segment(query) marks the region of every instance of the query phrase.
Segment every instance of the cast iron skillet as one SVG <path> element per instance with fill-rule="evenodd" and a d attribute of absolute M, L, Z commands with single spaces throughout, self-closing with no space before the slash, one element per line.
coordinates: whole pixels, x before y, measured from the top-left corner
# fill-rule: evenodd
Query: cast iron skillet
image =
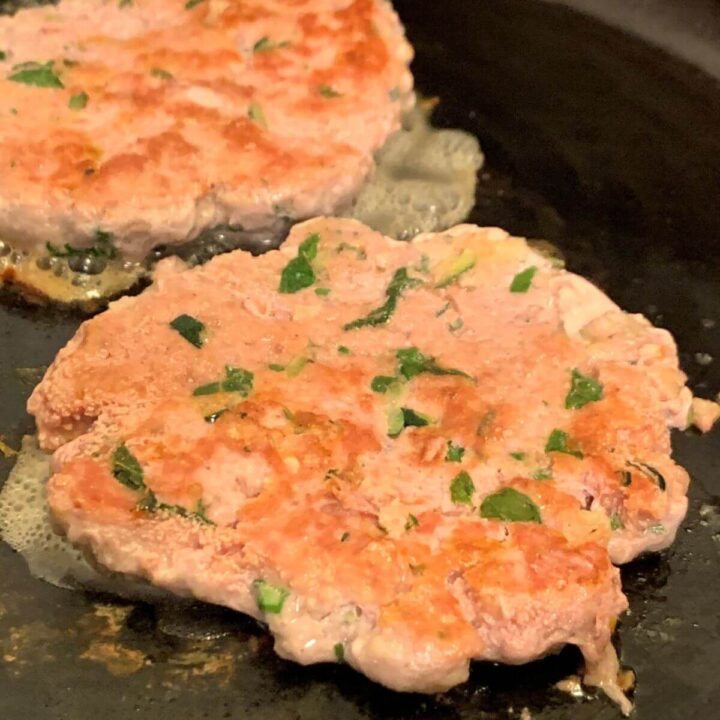
<path fill-rule="evenodd" d="M 472 222 L 500 225 L 517 234 L 550 239 L 566 251 L 569 268 L 591 277 L 627 310 L 642 312 L 675 334 L 694 392 L 708 397 L 720 389 L 720 373 L 711 359 L 720 354 L 720 133 L 720 90 L 715 79 L 636 38 L 661 21 L 670 24 L 670 47 L 683 47 L 687 58 L 698 56 L 691 42 L 694 12 L 713 11 L 706 0 L 627 2 L 620 21 L 633 23 L 635 38 L 561 6 L 528 0 L 436 1 L 400 0 L 396 3 L 418 52 L 414 68 L 421 91 L 442 96 L 437 123 L 463 127 L 478 135 L 490 160 L 481 178 Z M 537 720 L 618 718 L 618 711 L 603 697 L 574 698 L 552 688 L 554 683 L 577 670 L 580 655 L 574 649 L 518 669 L 477 663 L 467 684 L 442 696 L 399 695 L 378 687 L 347 668 L 331 665 L 303 668 L 277 659 L 259 625 L 222 610 L 199 605 L 184 609 L 152 607 L 56 589 L 30 578 L 22 561 L 2 545 L 0 563 L 0 718 L 47 718 L 250 719 L 481 718 L 517 717 L 525 706 Z M 690 513 L 673 549 L 637 562 L 622 571 L 631 606 L 616 635 L 624 663 L 638 672 L 636 717 L 655 720 L 720 716 L 720 626 L 718 615 L 720 592 L 720 432 L 701 438 L 690 431 L 674 436 L 676 457 L 693 475 Z M 30 387 L 18 380 L 13 368 L 46 365 L 78 325 L 79 318 L 14 307 L 0 308 L 0 432 L 13 445 L 33 427 L 23 408 Z M 672 36 L 672 14 L 659 13 L 662 8 L 685 12 L 684 25 Z M 619 3 L 583 0 L 582 6 L 606 11 Z M 642 6 L 658 9 L 649 23 L 642 17 Z M 697 29 L 706 41 L 714 29 L 707 22 Z M 704 67 L 720 67 L 720 51 Z"/>

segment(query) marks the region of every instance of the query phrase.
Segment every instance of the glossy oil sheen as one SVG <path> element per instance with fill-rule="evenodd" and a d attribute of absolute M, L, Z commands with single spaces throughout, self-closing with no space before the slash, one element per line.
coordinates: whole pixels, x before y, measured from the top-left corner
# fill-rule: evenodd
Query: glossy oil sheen
<path fill-rule="evenodd" d="M 717 81 L 631 38 L 560 7 L 527 0 L 473 0 L 436 3 L 398 0 L 397 5 L 418 53 L 414 69 L 421 91 L 443 98 L 436 120 L 479 135 L 488 159 L 471 221 L 554 242 L 566 254 L 569 269 L 591 277 L 628 311 L 642 312 L 675 335 L 695 393 L 709 397 L 720 390 L 719 361 L 706 361 L 720 356 L 720 132 L 720 92 Z M 576 699 L 552 689 L 553 683 L 576 671 L 580 655 L 573 650 L 517 669 L 477 663 L 467 684 L 439 697 L 405 696 L 383 689 L 341 666 L 302 668 L 276 658 L 259 626 L 225 611 L 202 606 L 153 608 L 59 590 L 31 579 L 21 559 L 2 544 L 0 560 L 0 718 L 33 718 L 250 719 L 485 719 L 517 717 L 526 706 L 535 720 L 600 720 L 620 717 L 616 708 L 603 698 Z M 676 457 L 693 475 L 690 513 L 673 549 L 639 561 L 622 571 L 632 610 L 621 622 L 617 636 L 624 662 L 638 672 L 637 719 L 716 718 L 720 713 L 720 621 L 720 430 L 705 438 L 691 432 L 675 434 Z M 32 426 L 22 407 L 30 389 L 18 378 L 13 368 L 46 365 L 78 325 L 78 318 L 3 306 L 0 310 L 0 435 L 14 447 Z M 3 479 L 11 463 L 0 459 Z"/>

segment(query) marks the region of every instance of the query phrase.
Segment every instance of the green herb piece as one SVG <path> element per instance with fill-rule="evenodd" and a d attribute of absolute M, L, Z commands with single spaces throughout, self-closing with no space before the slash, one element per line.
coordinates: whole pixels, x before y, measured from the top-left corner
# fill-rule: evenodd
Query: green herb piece
<path fill-rule="evenodd" d="M 205 0 L 188 0 L 185 4 L 185 10 L 189 10 L 194 8 L 203 2 L 205 2 Z"/>
<path fill-rule="evenodd" d="M 510 487 L 505 487 L 500 490 L 486 497 L 480 507 L 480 516 L 486 519 L 496 519 L 507 522 L 527 522 L 542 523 L 539 507 L 526 495 Z"/>
<path fill-rule="evenodd" d="M 460 276 L 474 267 L 476 263 L 476 255 L 466 248 L 452 263 L 449 270 L 435 285 L 436 288 L 445 288 L 457 280 Z"/>
<path fill-rule="evenodd" d="M 204 420 L 209 423 L 213 424 L 223 415 L 228 411 L 228 408 L 223 408 L 204 416 Z"/>
<path fill-rule="evenodd" d="M 54 61 L 50 61 L 44 64 L 36 62 L 27 62 L 15 66 L 11 75 L 9 75 L 8 80 L 32 86 L 61 89 L 65 87 L 53 69 Z"/>
<path fill-rule="evenodd" d="M 666 530 L 665 526 L 662 524 L 656 524 L 647 528 L 650 533 L 657 534 L 663 534 L 667 531 Z"/>
<path fill-rule="evenodd" d="M 294 422 L 295 418 L 295 416 L 293 412 L 288 408 L 287 407 L 283 407 L 283 413 L 286 419 L 288 419 L 290 422 Z"/>
<path fill-rule="evenodd" d="M 380 375 L 374 377 L 371 382 L 371 388 L 374 392 L 383 394 L 387 393 L 390 388 L 397 383 L 397 378 L 390 376 L 384 376 Z"/>
<path fill-rule="evenodd" d="M 111 458 L 111 471 L 116 480 L 125 486 L 132 490 L 139 491 L 145 487 L 143 470 L 140 463 L 123 442 L 114 451 Z"/>
<path fill-rule="evenodd" d="M 463 504 L 472 505 L 472 496 L 475 490 L 475 487 L 471 477 L 466 471 L 461 471 L 452 480 L 450 488 L 451 499 L 454 504 Z"/>
<path fill-rule="evenodd" d="M 523 452 L 511 452 L 510 455 L 513 459 L 520 461 L 524 460 L 526 456 L 527 455 Z"/>
<path fill-rule="evenodd" d="M 532 283 L 532 281 L 537 271 L 537 266 L 531 266 L 515 275 L 510 286 L 510 292 L 515 293 L 526 293 L 529 289 Z"/>
<path fill-rule="evenodd" d="M 252 122 L 253 122 L 264 129 L 267 129 L 267 122 L 261 105 L 256 102 L 252 102 L 248 107 L 248 116 Z"/>
<path fill-rule="evenodd" d="M 418 279 L 410 277 L 407 272 L 407 268 L 403 267 L 396 270 L 386 290 L 386 302 L 380 307 L 370 312 L 367 316 L 355 320 L 344 325 L 343 329 L 347 331 L 367 326 L 377 326 L 387 323 L 395 311 L 399 300 L 406 289 L 414 288 L 422 285 L 422 281 Z"/>
<path fill-rule="evenodd" d="M 343 95 L 328 85 L 324 84 L 318 87 L 318 92 L 322 97 L 327 98 L 337 98 Z"/>
<path fill-rule="evenodd" d="M 55 257 L 90 256 L 95 257 L 102 257 L 110 259 L 114 259 L 117 255 L 117 251 L 112 242 L 114 236 L 108 232 L 98 228 L 94 234 L 95 242 L 92 246 L 80 248 L 75 248 L 66 243 L 63 249 L 58 248 L 50 242 L 46 243 L 46 248 L 49 254 Z"/>
<path fill-rule="evenodd" d="M 345 355 L 349 355 L 351 351 L 350 350 L 347 346 L 341 345 L 337 347 L 337 353 Z"/>
<path fill-rule="evenodd" d="M 87 104 L 89 98 L 87 94 L 83 91 L 70 97 L 68 104 L 68 107 L 73 110 L 80 110 L 85 108 Z"/>
<path fill-rule="evenodd" d="M 424 354 L 414 347 L 400 349 L 396 351 L 396 357 L 399 363 L 399 372 L 405 379 L 409 380 L 422 373 L 426 373 L 443 376 L 447 375 L 452 376 L 459 376 L 473 380 L 471 376 L 460 370 L 452 368 L 446 368 L 438 365 L 433 357 Z"/>
<path fill-rule="evenodd" d="M 119 0 L 118 4 L 118 8 L 122 9 L 133 5 L 133 0 Z"/>
<path fill-rule="evenodd" d="M 311 264 L 317 254 L 317 249 L 320 237 L 315 233 L 308 236 L 299 246 L 297 256 L 287 263 L 282 271 L 278 292 L 286 294 L 294 293 L 311 286 L 315 281 L 315 273 Z"/>
<path fill-rule="evenodd" d="M 344 531 L 340 538 L 340 542 L 342 542 L 343 543 L 348 541 L 350 537 L 350 533 L 346 531 L 345 533 Z"/>
<path fill-rule="evenodd" d="M 344 662 L 344 647 L 343 643 L 336 643 L 334 646 L 334 652 L 337 662 L 342 663 Z"/>
<path fill-rule="evenodd" d="M 153 491 L 148 489 L 143 497 L 137 504 L 137 509 L 152 513 L 164 512 L 207 525 L 216 525 L 205 515 L 205 507 L 203 501 L 199 500 L 194 511 L 190 511 L 186 508 L 180 505 L 167 503 L 158 501 Z"/>
<path fill-rule="evenodd" d="M 572 449 L 568 445 L 569 436 L 566 432 L 559 429 L 554 429 L 548 438 L 545 448 L 545 452 L 558 452 L 571 455 L 578 458 L 583 458 L 583 454 L 581 451 Z"/>
<path fill-rule="evenodd" d="M 409 408 L 401 407 L 403 408 L 392 408 L 388 413 L 388 435 L 394 438 L 398 436 L 405 427 L 424 427 L 430 425 L 430 419 L 426 416 L 419 413 Z"/>
<path fill-rule="evenodd" d="M 451 303 L 447 302 L 446 304 L 435 313 L 435 317 L 440 317 L 451 307 Z"/>
<path fill-rule="evenodd" d="M 363 260 L 367 259 L 367 255 L 365 250 L 360 247 L 343 241 L 337 245 L 336 249 L 336 253 L 340 254 L 341 253 L 347 251 L 353 252 L 359 260 Z"/>
<path fill-rule="evenodd" d="M 410 408 L 401 408 L 403 415 L 403 427 L 422 427 L 430 425 L 430 419 L 426 416 L 417 412 Z"/>
<path fill-rule="evenodd" d="M 459 445 L 455 445 L 450 439 L 447 444 L 447 449 L 446 454 L 444 458 L 446 462 L 462 462 L 463 457 L 465 453 L 465 448 Z"/>
<path fill-rule="evenodd" d="M 262 579 L 258 579 L 253 582 L 253 587 L 255 591 L 257 605 L 260 610 L 267 613 L 276 614 L 281 612 L 285 601 L 290 594 L 289 590 L 269 583 Z"/>
<path fill-rule="evenodd" d="M 213 394 L 221 392 L 237 392 L 246 398 L 252 390 L 254 379 L 254 373 L 243 369 L 227 365 L 225 367 L 225 379 L 221 381 L 213 382 L 202 385 L 196 388 L 193 392 L 193 396 L 200 396 Z"/>
<path fill-rule="evenodd" d="M 619 514 L 614 512 L 610 517 L 610 524 L 611 530 L 616 531 L 625 528 L 624 524 Z"/>
<path fill-rule="evenodd" d="M 407 531 L 419 526 L 419 521 L 414 514 L 410 513 L 406 521 L 404 528 Z"/>
<path fill-rule="evenodd" d="M 461 330 L 464 325 L 463 319 L 459 317 L 451 323 L 448 323 L 448 329 L 453 333 Z"/>
<path fill-rule="evenodd" d="M 173 79 L 173 74 L 166 70 L 162 68 L 157 67 L 153 67 L 150 71 L 150 76 L 156 77 L 160 79 L 167 80 Z"/>
<path fill-rule="evenodd" d="M 7 59 L 7 55 L 5 51 L 0 51 L 0 62 L 4 61 Z"/>
<path fill-rule="evenodd" d="M 566 409 L 579 409 L 589 403 L 598 401 L 603 398 L 603 385 L 593 378 L 585 375 L 576 369 L 572 369 L 571 387 L 565 399 L 565 405 Z"/>
<path fill-rule="evenodd" d="M 304 356 L 297 356 L 288 363 L 286 367 L 286 372 L 289 378 L 296 377 L 301 372 L 308 362 L 313 362 Z"/>
<path fill-rule="evenodd" d="M 280 364 L 274 363 L 269 363 L 268 367 L 271 371 L 278 372 L 284 372 L 285 370 L 285 366 Z"/>
<path fill-rule="evenodd" d="M 486 435 L 492 426 L 496 418 L 496 411 L 493 409 L 489 409 L 483 416 L 479 422 L 476 428 L 476 436 L 482 436 Z"/>
<path fill-rule="evenodd" d="M 289 46 L 289 41 L 274 42 L 267 36 L 262 36 L 253 46 L 253 53 L 261 53 L 283 48 Z"/>
<path fill-rule="evenodd" d="M 170 327 L 178 332 L 184 339 L 197 348 L 202 348 L 205 341 L 205 326 L 202 322 L 191 316 L 186 314 L 181 314 L 169 323 Z"/>
<path fill-rule="evenodd" d="M 531 475 L 532 478 L 538 480 L 547 480 L 552 478 L 552 469 L 549 467 L 535 469 Z"/>
<path fill-rule="evenodd" d="M 315 294 L 322 297 L 328 296 L 330 294 L 331 290 L 330 288 L 326 288 L 322 287 L 324 288 L 316 288 L 315 290 Z"/>
<path fill-rule="evenodd" d="M 661 491 L 665 491 L 667 486 L 666 481 L 663 475 L 653 467 L 644 462 L 636 461 L 627 461 L 626 465 L 637 469 L 657 485 Z"/>

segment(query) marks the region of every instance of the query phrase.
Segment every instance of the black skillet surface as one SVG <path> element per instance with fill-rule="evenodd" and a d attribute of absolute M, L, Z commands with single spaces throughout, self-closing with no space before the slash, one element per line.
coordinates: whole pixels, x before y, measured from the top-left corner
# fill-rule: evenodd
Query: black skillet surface
<path fill-rule="evenodd" d="M 714 80 L 652 48 L 562 7 L 524 0 L 493 0 L 433 3 L 404 0 L 396 3 L 419 54 L 414 68 L 421 91 L 443 97 L 437 122 L 468 129 L 479 136 L 490 161 L 481 179 L 473 222 L 501 225 L 516 233 L 551 239 L 566 252 L 570 269 L 589 275 L 626 309 L 647 314 L 656 324 L 669 328 L 678 340 L 683 365 L 697 394 L 710 396 L 720 388 L 720 373 L 713 358 L 720 355 L 720 133 L 720 89 Z M 232 718 L 291 720 L 385 718 L 396 720 L 518 717 L 525 706 L 537 720 L 616 718 L 620 714 L 604 697 L 573 698 L 552 688 L 554 683 L 577 669 L 580 656 L 574 649 L 518 669 L 476 663 L 468 684 L 439 697 L 392 694 L 339 665 L 303 668 L 277 659 L 260 627 L 231 613 L 203 606 L 164 609 L 60 590 L 30 578 L 22 561 L 5 546 L 0 548 L 0 718 L 7 719 L 145 718 L 182 720 Z M 691 432 L 675 435 L 676 457 L 693 475 L 690 513 L 673 549 L 624 568 L 624 586 L 632 604 L 617 633 L 624 663 L 638 672 L 636 717 L 646 720 L 720 716 L 720 432 L 702 438 Z M 31 387 L 18 378 L 13 368 L 46 365 L 78 325 L 78 318 L 13 307 L 0 309 L 0 432 L 12 446 L 33 426 L 22 408 Z M 2 477 L 11 464 L 0 460 Z"/>

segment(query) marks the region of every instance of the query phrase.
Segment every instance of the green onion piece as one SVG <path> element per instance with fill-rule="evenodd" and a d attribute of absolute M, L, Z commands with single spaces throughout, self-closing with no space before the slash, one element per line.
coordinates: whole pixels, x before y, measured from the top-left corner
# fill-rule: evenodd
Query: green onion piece
<path fill-rule="evenodd" d="M 534 471 L 531 475 L 532 478 L 538 480 L 547 480 L 552 478 L 552 470 L 549 466 L 545 468 L 539 468 Z"/>
<path fill-rule="evenodd" d="M 510 455 L 513 459 L 520 461 L 524 460 L 526 455 L 524 452 L 511 452 Z"/>
<path fill-rule="evenodd" d="M 396 270 L 386 290 L 386 302 L 381 306 L 372 311 L 366 316 L 355 320 L 344 325 L 343 328 L 346 331 L 368 326 L 377 326 L 387 323 L 395 311 L 399 300 L 406 289 L 414 288 L 423 284 L 421 280 L 408 276 L 407 268 L 403 267 Z"/>
<path fill-rule="evenodd" d="M 579 370 L 573 368 L 571 379 L 571 387 L 565 399 L 565 405 L 566 409 L 579 409 L 589 403 L 598 401 L 603 398 L 603 385 L 593 378 L 582 374 Z"/>
<path fill-rule="evenodd" d="M 341 663 L 344 662 L 344 647 L 343 643 L 336 643 L 334 646 L 334 652 L 337 662 Z"/>
<path fill-rule="evenodd" d="M 472 496 L 475 490 L 475 487 L 471 477 L 466 471 L 462 471 L 453 478 L 450 489 L 452 503 L 472 505 Z"/>
<path fill-rule="evenodd" d="M 248 116 L 252 122 L 253 122 L 263 129 L 268 129 L 267 121 L 262 106 L 256 102 L 252 102 L 248 107 Z"/>
<path fill-rule="evenodd" d="M 445 288 L 454 282 L 463 274 L 469 271 L 475 266 L 477 259 L 475 253 L 465 248 L 460 255 L 453 261 L 450 271 L 443 276 L 435 286 L 437 288 Z"/>
<path fill-rule="evenodd" d="M 582 451 L 571 449 L 568 445 L 569 437 L 567 433 L 559 429 L 554 429 L 548 438 L 545 448 L 545 452 L 558 452 L 571 455 L 578 458 L 584 458 Z"/>
<path fill-rule="evenodd" d="M 390 376 L 384 376 L 380 375 L 374 377 L 371 382 L 371 388 L 374 392 L 383 394 L 387 393 L 390 388 L 397 383 L 397 378 Z"/>
<path fill-rule="evenodd" d="M 452 368 L 446 368 L 438 365 L 434 358 L 424 354 L 414 347 L 396 350 L 396 357 L 399 363 L 399 372 L 405 379 L 409 380 L 422 373 L 427 373 L 440 376 L 460 376 L 468 379 L 473 380 L 471 376 L 460 370 Z"/>
<path fill-rule="evenodd" d="M 409 513 L 404 527 L 406 531 L 408 531 L 414 528 L 419 526 L 419 521 L 413 513 Z"/>
<path fill-rule="evenodd" d="M 111 471 L 116 480 L 125 486 L 132 490 L 138 491 L 145 488 L 144 477 L 144 472 L 140 464 L 124 443 L 123 443 L 114 450 L 111 459 Z"/>
<path fill-rule="evenodd" d="M 191 316 L 186 314 L 181 314 L 169 323 L 170 327 L 175 330 L 186 340 L 192 345 L 197 348 L 202 348 L 205 341 L 204 336 L 205 330 L 205 326 L 202 322 Z"/>
<path fill-rule="evenodd" d="M 205 0 L 188 0 L 185 4 L 185 10 L 189 10 L 194 8 L 203 2 L 205 2 Z"/>
<path fill-rule="evenodd" d="M 510 286 L 510 292 L 515 293 L 526 293 L 530 287 L 537 270 L 537 266 L 531 266 L 515 275 Z"/>
<path fill-rule="evenodd" d="M 39 87 L 61 89 L 65 87 L 53 69 L 53 60 L 43 64 L 36 62 L 29 62 L 23 63 L 14 67 L 12 74 L 8 76 L 8 80 L 19 83 Z"/>
<path fill-rule="evenodd" d="M 318 87 L 318 92 L 322 97 L 327 98 L 337 98 L 343 95 L 328 85 L 324 84 L 319 86 Z"/>
<path fill-rule="evenodd" d="M 319 296 L 324 297 L 329 295 L 332 289 L 323 287 L 321 288 L 316 288 L 315 290 L 315 294 Z"/>
<path fill-rule="evenodd" d="M 275 363 L 270 363 L 268 366 L 269 369 L 274 372 L 284 372 L 286 368 L 285 367 L 284 365 Z"/>
<path fill-rule="evenodd" d="M 347 346 L 341 345 L 337 347 L 337 353 L 345 355 L 349 355 L 351 351 L 350 350 Z"/>
<path fill-rule="evenodd" d="M 285 601 L 290 594 L 289 590 L 269 583 L 262 579 L 258 579 L 253 582 L 253 586 L 255 590 L 257 606 L 262 611 L 267 613 L 276 614 L 281 613 Z"/>
<path fill-rule="evenodd" d="M 70 97 L 68 104 L 68 107 L 72 110 L 80 110 L 85 108 L 87 104 L 89 98 L 87 94 L 83 91 Z"/>
<path fill-rule="evenodd" d="M 446 454 L 444 458 L 446 462 L 462 462 L 463 457 L 465 453 L 465 448 L 459 445 L 455 445 L 450 439 L 447 444 L 447 449 Z"/>
<path fill-rule="evenodd" d="M 285 294 L 292 294 L 311 286 L 315 281 L 315 273 L 310 262 L 316 258 L 318 244 L 320 240 L 319 235 L 315 233 L 308 236 L 298 247 L 298 255 L 288 263 L 282 271 L 278 292 Z"/>
<path fill-rule="evenodd" d="M 539 508 L 527 495 L 510 487 L 505 487 L 500 490 L 486 497 L 480 507 L 480 516 L 486 519 L 496 519 L 507 522 L 528 522 L 541 523 L 541 517 Z"/>
<path fill-rule="evenodd" d="M 614 512 L 610 517 L 610 524 L 611 530 L 615 531 L 617 530 L 624 529 L 624 524 L 619 514 Z"/>

